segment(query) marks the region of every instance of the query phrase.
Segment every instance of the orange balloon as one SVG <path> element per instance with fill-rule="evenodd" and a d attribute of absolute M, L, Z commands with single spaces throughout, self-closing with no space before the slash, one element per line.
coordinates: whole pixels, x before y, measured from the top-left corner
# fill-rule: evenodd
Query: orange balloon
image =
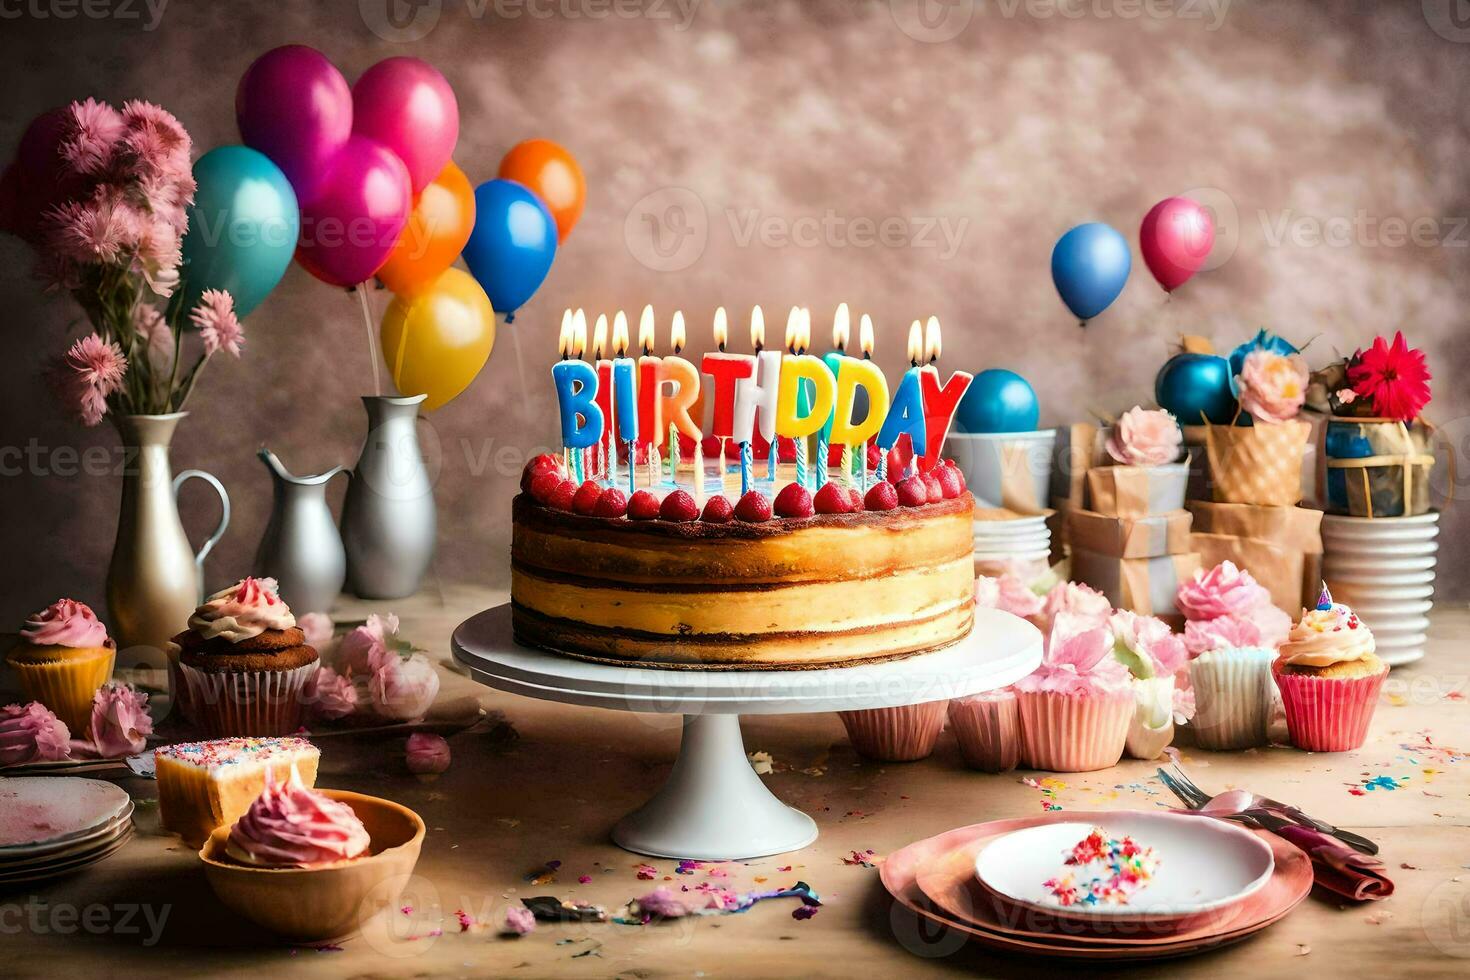
<path fill-rule="evenodd" d="M 532 139 L 516 144 L 501 162 L 498 177 L 515 181 L 532 190 L 548 207 L 558 227 L 559 243 L 564 241 L 580 217 L 585 204 L 586 188 L 584 175 L 576 160 L 565 148 L 550 140 Z"/>
<path fill-rule="evenodd" d="M 475 215 L 474 193 L 468 177 L 452 162 L 448 162 L 440 172 L 415 198 L 413 208 L 398 241 L 384 266 L 377 272 L 377 277 L 396 294 L 408 296 L 419 292 L 452 265 L 463 249 L 472 231 Z"/>

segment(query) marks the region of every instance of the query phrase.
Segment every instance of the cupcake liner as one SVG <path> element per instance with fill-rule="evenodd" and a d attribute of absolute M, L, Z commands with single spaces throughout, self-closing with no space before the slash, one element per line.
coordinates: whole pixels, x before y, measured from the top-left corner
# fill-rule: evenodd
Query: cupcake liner
<path fill-rule="evenodd" d="M 1374 675 L 1352 678 L 1324 678 L 1312 675 L 1286 673 L 1273 665 L 1274 680 L 1283 697 L 1289 734 L 1293 745 L 1307 751 L 1336 752 L 1357 749 L 1364 744 L 1382 685 L 1388 673 L 1386 666 Z"/>
<path fill-rule="evenodd" d="M 1023 738 L 1022 757 L 1027 768 L 1057 772 L 1083 772 L 1109 768 L 1121 759 L 1134 710 L 1134 700 L 1130 691 L 1090 696 L 1065 695 L 1048 692 L 1017 692 Z"/>
<path fill-rule="evenodd" d="M 180 661 L 179 671 L 185 683 L 193 725 L 209 738 L 249 736 L 283 736 L 295 732 L 302 725 L 305 687 L 319 666 L 317 660 L 289 670 L 214 673 L 202 671 Z"/>
<path fill-rule="evenodd" d="M 853 747 L 860 755 L 873 760 L 891 762 L 916 761 L 930 755 L 944 726 L 948 702 L 942 700 L 913 705 L 890 708 L 839 712 Z"/>
<path fill-rule="evenodd" d="M 91 709 L 96 692 L 112 675 L 116 651 L 111 647 L 98 647 L 82 655 L 65 660 L 42 662 L 27 662 L 23 652 L 18 656 L 14 653 L 7 659 L 28 699 L 41 702 L 65 723 L 74 738 L 86 738 L 90 729 Z"/>
<path fill-rule="evenodd" d="M 1196 712 L 1190 724 L 1199 747 L 1209 750 L 1234 750 L 1267 745 L 1272 710 L 1273 688 L 1270 677 L 1276 653 L 1266 648 L 1238 648 L 1205 653 L 1189 664 L 1189 673 L 1195 696 Z"/>
<path fill-rule="evenodd" d="M 170 642 L 165 649 L 168 668 L 169 691 L 172 701 L 171 713 L 175 713 L 191 726 L 197 726 L 188 686 L 183 677 L 179 658 L 182 651 L 177 644 Z"/>
<path fill-rule="evenodd" d="M 1019 708 L 1014 692 L 1006 691 L 957 699 L 949 702 L 947 715 L 950 728 L 956 736 L 963 759 L 970 768 L 992 773 L 1010 772 L 1018 765 L 1022 744 Z"/>
<path fill-rule="evenodd" d="M 1132 689 L 1135 705 L 1125 742 L 1126 753 L 1132 758 L 1144 760 L 1156 760 L 1172 741 L 1174 733 L 1173 709 L 1176 680 L 1174 675 L 1134 679 Z"/>

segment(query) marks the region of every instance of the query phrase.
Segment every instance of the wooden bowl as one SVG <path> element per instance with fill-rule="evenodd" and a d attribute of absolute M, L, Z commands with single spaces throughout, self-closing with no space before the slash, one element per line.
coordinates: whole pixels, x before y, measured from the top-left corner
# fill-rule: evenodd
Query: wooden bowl
<path fill-rule="evenodd" d="M 319 790 L 328 797 L 349 806 L 363 822 L 370 839 L 369 856 L 318 868 L 263 868 L 237 864 L 225 854 L 230 827 L 216 828 L 199 852 L 210 885 L 222 903 L 236 913 L 283 938 L 297 942 L 320 942 L 350 935 L 385 907 L 395 906 L 415 867 L 426 831 L 424 821 L 411 810 L 393 801 L 340 790 Z"/>

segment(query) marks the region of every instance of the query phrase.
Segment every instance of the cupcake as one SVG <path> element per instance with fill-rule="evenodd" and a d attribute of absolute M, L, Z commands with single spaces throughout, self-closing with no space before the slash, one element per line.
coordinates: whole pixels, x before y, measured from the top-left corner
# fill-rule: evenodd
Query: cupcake
<path fill-rule="evenodd" d="M 954 733 L 966 765 L 977 770 L 994 773 L 1008 772 L 1018 765 L 1021 748 L 1021 737 L 1019 707 L 1015 693 L 1008 688 L 950 700 L 948 707 L 948 726 Z"/>
<path fill-rule="evenodd" d="M 1122 756 L 1135 707 L 1129 671 L 1113 654 L 1114 639 L 1110 628 L 1061 612 L 1053 620 L 1042 667 L 1015 684 L 1022 732 L 1022 759 L 1028 768 L 1061 772 L 1081 772 L 1108 768 L 1116 764 Z"/>
<path fill-rule="evenodd" d="M 271 770 L 267 769 L 264 790 L 230 830 L 225 848 L 225 855 L 236 864 L 261 868 L 298 868 L 313 869 L 352 861 L 367 856 L 370 845 L 370 837 L 362 821 L 351 807 L 308 787 L 293 763 L 287 781 L 278 781 Z"/>
<path fill-rule="evenodd" d="M 858 754 L 875 761 L 894 762 L 916 761 L 928 757 L 932 752 L 945 723 L 948 701 L 940 700 L 925 703 L 889 708 L 839 712 L 852 745 Z"/>
<path fill-rule="evenodd" d="M 211 737 L 290 735 L 301 726 L 306 688 L 317 668 L 319 658 L 315 649 L 305 644 L 304 635 L 286 603 L 278 596 L 274 579 L 247 578 L 215 594 L 196 609 L 189 621 L 189 629 L 172 638 L 178 649 L 179 672 L 186 689 L 185 705 L 189 722 Z"/>
<path fill-rule="evenodd" d="M 15 672 L 25 694 L 49 708 L 74 732 L 85 732 L 90 722 L 93 695 L 111 675 L 115 659 L 116 645 L 92 610 L 84 604 L 70 599 L 62 599 L 30 617 L 20 632 L 20 643 L 8 653 L 7 662 Z"/>
<path fill-rule="evenodd" d="M 1113 655 L 1122 662 L 1132 676 L 1131 690 L 1134 697 L 1134 711 L 1126 740 L 1126 750 L 1131 757 L 1144 760 L 1156 759 L 1173 740 L 1175 722 L 1184 723 L 1193 713 L 1193 693 L 1177 689 L 1176 678 L 1188 660 L 1185 643 L 1160 619 L 1119 609 L 1110 617 L 1109 626 L 1114 638 Z"/>
<path fill-rule="evenodd" d="M 66 725 L 54 713 L 38 702 L 31 702 L 25 705 L 13 704 L 0 708 L 0 767 L 64 760 L 70 758 L 70 733 Z"/>
<path fill-rule="evenodd" d="M 1389 668 L 1375 654 L 1374 635 L 1345 604 L 1335 603 L 1324 585 L 1316 609 L 1303 610 L 1301 619 L 1292 629 L 1272 669 L 1283 698 L 1291 744 L 1308 751 L 1347 751 L 1363 746 L 1380 690 Z"/>

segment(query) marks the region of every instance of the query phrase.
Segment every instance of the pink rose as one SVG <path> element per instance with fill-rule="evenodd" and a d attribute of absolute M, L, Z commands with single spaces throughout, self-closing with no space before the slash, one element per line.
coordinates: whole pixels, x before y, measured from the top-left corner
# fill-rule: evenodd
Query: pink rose
<path fill-rule="evenodd" d="M 312 715 L 320 719 L 335 720 L 343 718 L 353 713 L 359 704 L 358 692 L 352 680 L 329 667 L 320 667 L 310 681 L 306 696 Z"/>
<path fill-rule="evenodd" d="M 438 735 L 423 733 L 415 733 L 408 737 L 405 749 L 407 766 L 410 772 L 417 774 L 438 774 L 447 771 L 451 761 L 451 753 L 450 746 L 444 738 Z"/>
<path fill-rule="evenodd" d="M 65 760 L 70 757 L 70 733 L 65 723 L 38 701 L 24 705 L 14 704 L 0 708 L 0 767 L 38 762 Z"/>
<path fill-rule="evenodd" d="M 1208 571 L 1197 570 L 1191 580 L 1181 584 L 1175 600 L 1181 610 L 1189 620 L 1206 620 L 1226 616 L 1246 616 L 1260 607 L 1270 605 L 1270 593 L 1258 584 L 1248 571 L 1236 567 L 1233 562 L 1226 560 Z"/>
<path fill-rule="evenodd" d="M 1268 603 L 1242 616 L 1222 616 L 1206 620 L 1192 620 L 1186 623 L 1184 640 L 1191 657 L 1216 650 L 1248 648 L 1276 648 L 1285 642 L 1291 626 L 1291 616 Z"/>
<path fill-rule="evenodd" d="M 1061 613 L 1054 619 L 1042 666 L 1015 685 L 1016 690 L 1032 693 L 1045 692 L 1066 695 L 1089 696 L 1126 691 L 1130 680 L 1129 671 L 1112 655 L 1114 639 L 1107 627 L 1093 625 L 1087 620 L 1070 613 Z"/>
<path fill-rule="evenodd" d="M 1013 614 L 1024 619 L 1037 615 L 1042 611 L 1043 600 L 1015 576 L 1008 573 L 996 578 L 984 576 L 977 579 L 975 585 L 975 601 L 977 606 L 996 609 Z"/>
<path fill-rule="evenodd" d="M 1159 466 L 1176 462 L 1181 454 L 1182 434 L 1174 415 L 1164 410 L 1146 410 L 1140 407 L 1135 407 L 1123 413 L 1114 425 L 1105 446 L 1107 453 L 1119 464 L 1135 466 Z"/>
<path fill-rule="evenodd" d="M 1275 423 L 1289 421 L 1298 415 L 1305 400 L 1310 375 L 1304 359 L 1297 355 L 1283 355 L 1263 349 L 1254 349 L 1247 355 L 1237 378 L 1242 409 L 1260 422 Z"/>
<path fill-rule="evenodd" d="M 1196 713 L 1197 708 L 1195 694 L 1192 688 L 1181 688 L 1176 685 L 1173 693 L 1172 702 L 1173 720 L 1176 725 L 1183 725 L 1192 719 Z"/>
<path fill-rule="evenodd" d="M 329 646 L 334 636 L 334 623 L 330 616 L 323 612 L 309 612 L 297 618 L 297 626 L 303 631 L 306 645 L 313 647 L 320 653 Z"/>
<path fill-rule="evenodd" d="M 1185 665 L 1189 657 L 1184 640 L 1173 633 L 1168 625 L 1156 617 L 1139 615 L 1130 611 L 1120 610 L 1113 613 L 1109 622 L 1115 641 L 1115 651 L 1136 677 L 1170 677 Z"/>
<path fill-rule="evenodd" d="M 422 654 L 415 653 L 405 659 L 390 650 L 375 655 L 367 688 L 374 712 L 384 719 L 410 721 L 422 718 L 431 706 L 439 690 L 440 682 L 433 664 Z"/>
<path fill-rule="evenodd" d="M 1105 596 L 1085 585 L 1073 582 L 1060 582 L 1049 591 L 1044 600 L 1040 624 L 1044 633 L 1049 632 L 1055 619 L 1063 613 L 1078 617 L 1094 626 L 1104 625 L 1112 611 L 1111 604 Z"/>
<path fill-rule="evenodd" d="M 399 630 L 399 618 L 391 613 L 386 616 L 369 615 L 365 624 L 356 628 L 344 636 L 338 647 L 339 669 L 349 673 L 366 675 L 372 672 L 371 661 L 374 656 L 384 651 Z"/>
<path fill-rule="evenodd" d="M 532 932 L 536 927 L 536 923 L 533 913 L 522 905 L 514 905 L 507 909 L 505 921 L 501 931 L 502 935 L 515 936 L 524 936 Z"/>
<path fill-rule="evenodd" d="M 91 743 L 96 752 L 104 758 L 115 758 L 141 753 L 146 746 L 146 736 L 153 732 L 153 724 L 147 710 L 148 695 L 137 691 L 127 684 L 109 683 L 103 685 L 94 696 L 90 724 Z"/>

